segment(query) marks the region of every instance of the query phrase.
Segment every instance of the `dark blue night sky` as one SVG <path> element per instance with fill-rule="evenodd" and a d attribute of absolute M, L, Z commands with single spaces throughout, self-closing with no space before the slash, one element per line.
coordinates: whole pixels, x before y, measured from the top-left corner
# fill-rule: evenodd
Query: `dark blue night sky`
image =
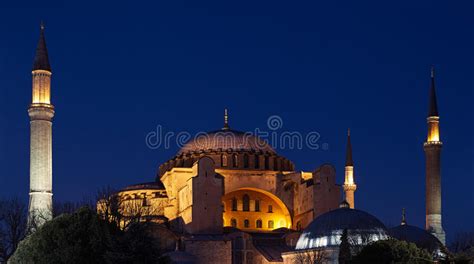
<path fill-rule="evenodd" d="M 356 206 L 377 216 L 388 225 L 398 225 L 402 207 L 407 207 L 408 223 L 424 227 L 424 155 L 422 146 L 426 136 L 430 66 L 435 64 L 438 99 L 441 121 L 444 226 L 450 240 L 457 231 L 474 229 L 474 167 L 473 121 L 474 53 L 474 7 L 472 1 L 374 1 L 370 3 L 330 1 L 287 2 L 273 1 L 163 1 L 151 3 L 128 2 L 74 1 L 50 3 L 42 1 L 11 1 L 0 6 L 0 195 L 6 197 L 16 195 L 26 200 L 29 186 L 29 123 L 27 107 L 31 99 L 31 67 L 39 33 L 39 22 L 43 19 L 46 25 L 46 36 L 53 73 L 52 102 L 56 108 L 53 133 L 54 198 L 61 200 L 81 200 L 106 184 L 118 188 L 131 184 L 153 180 L 158 166 L 177 152 L 179 147 L 149 149 L 145 143 L 145 136 L 160 124 L 165 132 L 192 132 L 214 130 L 222 127 L 223 109 L 229 107 L 231 127 L 240 130 L 267 129 L 267 117 L 277 115 L 283 119 L 283 127 L 278 131 L 318 132 L 328 149 L 277 150 L 303 170 L 312 170 L 326 162 L 335 164 L 339 184 L 343 182 L 346 135 L 347 127 L 351 129 L 357 185 Z"/>

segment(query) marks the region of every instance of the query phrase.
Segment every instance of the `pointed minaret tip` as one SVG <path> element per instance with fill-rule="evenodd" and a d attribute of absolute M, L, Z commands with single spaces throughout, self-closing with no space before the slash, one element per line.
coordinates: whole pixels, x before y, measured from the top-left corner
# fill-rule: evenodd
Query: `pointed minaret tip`
<path fill-rule="evenodd" d="M 350 137 L 350 129 L 348 129 L 347 135 L 347 139 L 346 156 L 346 162 L 345 166 L 353 166 L 352 151 L 352 149 Z"/>
<path fill-rule="evenodd" d="M 41 21 L 40 26 L 40 36 L 36 50 L 33 66 L 33 71 L 36 70 L 45 70 L 51 72 L 51 67 L 49 61 L 44 32 L 45 27 L 43 21 Z"/>
<path fill-rule="evenodd" d="M 401 225 L 405 225 L 407 224 L 406 219 L 406 215 L 405 208 L 402 208 L 402 218 Z"/>
<path fill-rule="evenodd" d="M 431 68 L 431 80 L 430 89 L 429 108 L 428 117 L 437 117 L 439 116 L 438 111 L 436 94 L 435 85 L 435 70 L 433 65 Z"/>
<path fill-rule="evenodd" d="M 224 110 L 224 125 L 223 129 L 226 130 L 230 129 L 228 122 L 228 111 L 226 107 Z"/>

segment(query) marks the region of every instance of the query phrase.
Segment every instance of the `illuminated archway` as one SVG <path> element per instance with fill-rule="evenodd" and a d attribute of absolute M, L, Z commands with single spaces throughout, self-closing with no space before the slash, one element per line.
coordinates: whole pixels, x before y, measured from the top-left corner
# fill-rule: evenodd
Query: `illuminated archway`
<path fill-rule="evenodd" d="M 267 191 L 255 188 L 240 188 L 224 195 L 223 199 L 224 209 L 223 218 L 224 226 L 230 226 L 238 228 L 245 231 L 260 232 L 269 231 L 280 228 L 291 228 L 292 225 L 290 213 L 285 204 L 275 195 Z"/>

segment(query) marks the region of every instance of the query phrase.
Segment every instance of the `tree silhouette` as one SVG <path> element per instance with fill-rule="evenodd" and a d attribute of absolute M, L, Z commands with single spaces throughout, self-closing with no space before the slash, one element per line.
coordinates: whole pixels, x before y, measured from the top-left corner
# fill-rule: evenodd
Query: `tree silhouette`
<path fill-rule="evenodd" d="M 351 257 L 351 247 L 349 242 L 348 231 L 347 229 L 344 229 L 340 239 L 341 241 L 339 248 L 339 263 L 341 264 L 345 264 L 350 263 Z"/>

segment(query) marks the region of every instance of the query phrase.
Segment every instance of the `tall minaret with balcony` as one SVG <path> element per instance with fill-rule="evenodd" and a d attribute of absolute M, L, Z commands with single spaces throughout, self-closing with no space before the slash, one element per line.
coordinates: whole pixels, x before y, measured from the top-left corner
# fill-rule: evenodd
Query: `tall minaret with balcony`
<path fill-rule="evenodd" d="M 350 130 L 348 130 L 347 143 L 346 153 L 345 174 L 345 179 L 343 187 L 345 192 L 345 198 L 351 209 L 354 209 L 355 206 L 354 195 L 355 190 L 356 192 L 357 186 L 354 181 L 353 161 L 352 156 L 352 149 L 350 137 Z"/>
<path fill-rule="evenodd" d="M 28 113 L 30 118 L 30 180 L 29 203 L 29 217 L 30 223 L 34 219 L 35 225 L 39 225 L 52 218 L 52 121 L 54 114 L 54 109 L 50 99 L 51 72 L 46 45 L 44 33 L 44 25 L 41 23 L 40 35 L 32 70 L 32 102 L 28 109 Z"/>
<path fill-rule="evenodd" d="M 426 229 L 440 240 L 445 245 L 445 233 L 442 226 L 441 199 L 441 159 L 442 142 L 440 141 L 439 122 L 439 116 L 438 112 L 435 88 L 435 79 L 434 67 L 431 71 L 430 99 L 429 106 L 429 110 L 427 119 L 428 129 L 427 139 L 424 145 L 424 149 L 426 160 Z"/>

